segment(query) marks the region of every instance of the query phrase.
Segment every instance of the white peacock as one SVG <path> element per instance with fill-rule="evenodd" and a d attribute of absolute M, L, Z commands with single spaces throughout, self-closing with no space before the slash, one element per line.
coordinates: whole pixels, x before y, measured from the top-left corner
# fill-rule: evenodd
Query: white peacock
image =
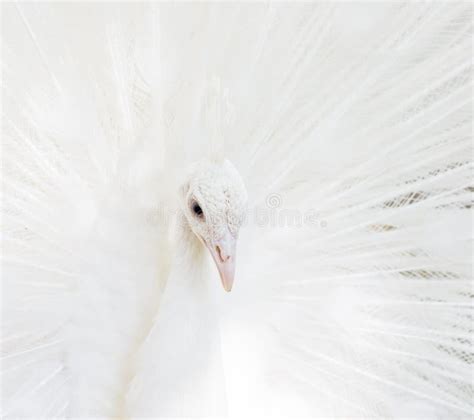
<path fill-rule="evenodd" d="M 472 5 L 465 2 L 357 3 L 323 2 L 279 3 L 19 3 L 2 3 L 2 205 L 2 415 L 6 418 L 209 416 L 259 416 L 466 418 L 472 414 L 472 74 Z M 289 223 L 288 215 L 314 214 L 325 223 Z"/>

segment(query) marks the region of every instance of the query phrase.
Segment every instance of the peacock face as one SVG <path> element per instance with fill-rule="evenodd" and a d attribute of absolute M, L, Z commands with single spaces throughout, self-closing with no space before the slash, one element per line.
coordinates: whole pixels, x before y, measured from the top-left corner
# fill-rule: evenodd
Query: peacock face
<path fill-rule="evenodd" d="M 183 196 L 182 206 L 184 214 L 192 231 L 208 249 L 218 269 L 222 283 L 226 291 L 230 291 L 233 284 L 235 269 L 236 246 L 239 230 L 244 218 L 247 199 L 247 194 L 243 181 L 236 169 L 229 161 L 225 161 L 218 163 L 212 162 L 201 162 L 193 166 L 187 181 L 182 188 Z"/>

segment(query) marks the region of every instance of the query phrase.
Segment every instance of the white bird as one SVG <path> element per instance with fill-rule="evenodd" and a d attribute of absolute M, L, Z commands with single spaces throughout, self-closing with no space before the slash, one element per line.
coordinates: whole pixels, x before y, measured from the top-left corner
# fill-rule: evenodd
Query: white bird
<path fill-rule="evenodd" d="M 212 416 L 255 416 L 470 418 L 473 409 L 472 346 L 472 4 L 468 3 L 127 3 L 3 3 L 2 54 L 2 395 L 1 414 L 6 418 Z"/>

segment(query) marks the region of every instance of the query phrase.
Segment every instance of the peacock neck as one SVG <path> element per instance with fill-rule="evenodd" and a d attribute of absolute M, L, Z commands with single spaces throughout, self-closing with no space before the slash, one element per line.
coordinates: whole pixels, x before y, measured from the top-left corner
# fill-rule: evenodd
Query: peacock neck
<path fill-rule="evenodd" d="M 161 416 L 181 415 L 186 417 L 198 415 L 203 416 L 217 415 L 221 416 L 225 414 L 225 390 L 221 358 L 220 337 L 214 302 L 209 279 L 208 257 L 205 249 L 187 225 L 186 220 L 177 220 L 174 236 L 174 254 L 172 266 L 162 298 L 159 312 L 148 340 L 153 349 L 153 364 L 155 372 L 159 372 L 153 378 L 154 403 L 159 409 L 157 413 Z"/>

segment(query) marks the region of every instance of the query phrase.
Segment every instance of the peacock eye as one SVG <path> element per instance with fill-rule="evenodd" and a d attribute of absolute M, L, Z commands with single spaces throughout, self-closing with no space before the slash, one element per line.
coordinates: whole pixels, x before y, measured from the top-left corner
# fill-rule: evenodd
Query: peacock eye
<path fill-rule="evenodd" d="M 203 211 L 202 209 L 197 202 L 194 202 L 192 205 L 192 210 L 195 215 L 200 218 L 203 218 Z"/>

